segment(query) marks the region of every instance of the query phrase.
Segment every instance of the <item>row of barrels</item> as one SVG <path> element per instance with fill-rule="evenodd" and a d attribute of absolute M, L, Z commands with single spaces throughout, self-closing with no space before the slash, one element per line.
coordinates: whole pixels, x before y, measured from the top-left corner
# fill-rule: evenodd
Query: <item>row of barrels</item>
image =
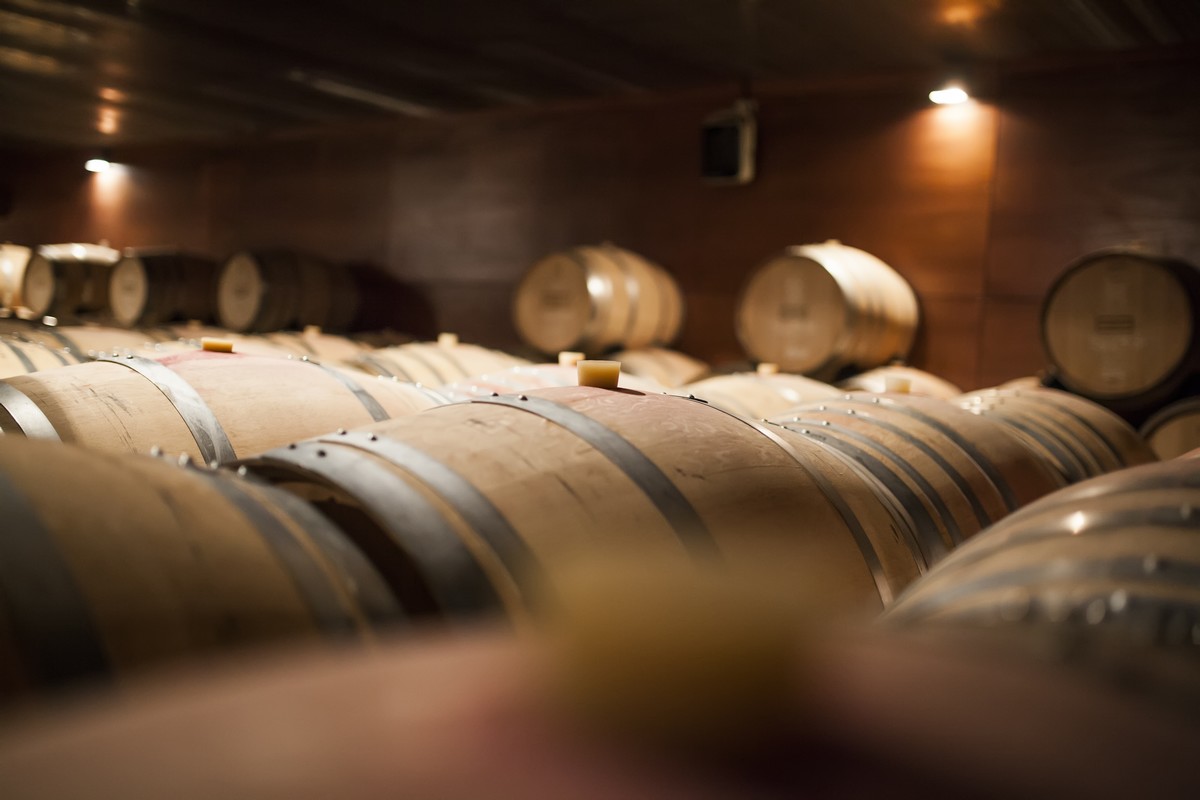
<path fill-rule="evenodd" d="M 835 577 L 834 607 L 876 613 L 967 538 L 1019 508 L 1073 480 L 1151 459 L 1133 432 L 1103 409 L 1055 391 L 1010 391 L 952 402 L 906 395 L 845 395 L 800 405 L 766 422 L 737 415 L 702 400 L 673 394 L 568 386 L 442 403 L 391 379 L 358 380 L 357 391 L 312 362 L 202 351 L 155 360 L 123 356 L 58 370 L 66 376 L 53 388 L 6 382 L 43 413 L 57 438 L 89 446 L 87 450 L 6 436 L 0 439 L 5 491 L 19 528 L 4 559 L 6 660 L 19 665 L 5 678 L 9 696 L 282 635 L 373 636 L 374 629 L 410 621 L 468 622 L 498 615 L 526 624 L 565 563 L 582 555 L 633 549 L 677 561 L 769 562 L 785 584 L 815 570 Z M 155 445 L 171 455 L 172 465 L 122 454 Z M 235 581 L 227 606 L 196 589 Z M 256 580 L 271 558 L 276 578 Z M 9 417 L 28 410 L 6 400 Z"/>
<path fill-rule="evenodd" d="M 189 320 L 216 322 L 233 331 L 269 331 L 314 324 L 335 331 L 351 329 L 360 305 L 360 287 L 356 276 L 317 257 L 290 250 L 239 251 L 221 263 L 202 254 L 171 248 L 143 248 L 120 251 L 101 245 L 74 243 L 31 248 L 9 244 L 0 245 L 0 306 L 25 318 L 37 319 L 48 316 L 64 320 L 90 318 L 106 320 L 125 327 L 150 326 Z"/>

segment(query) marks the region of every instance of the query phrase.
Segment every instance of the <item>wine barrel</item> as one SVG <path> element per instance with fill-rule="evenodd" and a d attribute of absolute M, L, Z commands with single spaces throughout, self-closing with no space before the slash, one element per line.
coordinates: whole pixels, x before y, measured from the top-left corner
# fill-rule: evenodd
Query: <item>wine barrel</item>
<path fill-rule="evenodd" d="M 221 325 L 234 331 L 277 331 L 297 325 L 316 325 L 329 330 L 345 329 L 352 322 L 358 301 L 353 282 L 348 274 L 315 257 L 291 251 L 242 251 L 231 256 L 219 270 L 217 285 L 217 317 Z"/>
<path fill-rule="evenodd" d="M 456 339 L 450 338 L 436 342 L 413 343 L 379 349 L 360 355 L 351 362 L 360 369 L 369 373 L 433 387 L 444 385 L 530 363 L 523 359 L 501 352 L 474 345 L 458 343 Z"/>
<path fill-rule="evenodd" d="M 0 432 L 66 441 L 113 452 L 147 452 L 156 447 L 173 454 L 184 453 L 205 463 L 226 462 L 324 432 L 409 414 L 443 403 L 444 399 L 417 386 L 375 378 L 303 360 L 198 351 L 151 359 L 133 355 L 102 358 L 96 361 L 7 379 L 0 386 Z"/>
<path fill-rule="evenodd" d="M 865 467 L 899 501 L 926 564 L 934 564 L 963 541 L 1022 506 L 1063 486 L 1060 477 L 1004 424 L 972 415 L 941 400 L 900 395 L 885 396 L 853 394 L 804 404 L 774 418 L 774 422 L 835 449 Z"/>
<path fill-rule="evenodd" d="M 1058 470 L 1068 484 L 1111 471 L 1154 461 L 1154 454 L 1134 429 L 1120 417 L 1097 404 L 1067 392 L 1051 389 L 1000 389 L 994 388 L 960 396 L 955 402 L 971 412 L 995 418 L 1012 428 Z"/>
<path fill-rule="evenodd" d="M 0 378 L 31 373 L 80 362 L 79 358 L 67 351 L 48 347 L 38 342 L 33 342 L 6 335 L 0 335 Z"/>
<path fill-rule="evenodd" d="M 577 366 L 561 364 L 518 365 L 502 371 L 489 373 L 464 381 L 446 384 L 438 388 L 438 392 L 452 401 L 464 401 L 491 396 L 493 394 L 514 394 L 536 389 L 575 386 L 579 384 Z M 626 374 L 622 372 L 619 379 L 619 388 L 651 393 L 663 392 L 666 388 L 649 380 Z"/>
<path fill-rule="evenodd" d="M 1200 447 L 1200 397 L 1190 397 L 1173 403 L 1155 414 L 1140 428 L 1140 433 L 1158 458 L 1163 460 L 1176 458 Z"/>
<path fill-rule="evenodd" d="M 371 626 L 399 620 L 397 604 L 369 564 L 325 519 L 287 493 L 222 472 L 187 469 L 146 457 L 119 456 L 52 443 L 0 436 L 0 495 L 5 515 L 0 560 L 0 702 L 88 681 L 112 682 L 154 665 L 285 639 L 324 637 L 366 637 Z"/>
<path fill-rule="evenodd" d="M 1195 578 L 1200 566 L 1200 484 L 1200 461 L 1183 459 L 1124 470 L 1079 483 L 1040 500 L 979 535 L 914 584 L 884 617 L 893 624 L 958 621 L 989 625 L 1045 623 L 1094 630 L 1102 625 L 1130 644 L 1196 645 L 1200 616 L 1200 597 Z"/>
<path fill-rule="evenodd" d="M 350 338 L 326 333 L 316 325 L 308 326 L 303 331 L 285 331 L 263 334 L 260 338 L 285 349 L 295 356 L 315 358 L 324 362 L 352 362 L 370 349 Z"/>
<path fill-rule="evenodd" d="M 399 419 L 338 436 L 324 436 L 240 462 L 249 471 L 298 493 L 335 519 L 385 576 L 409 613 L 463 619 L 503 608 L 521 619 L 547 576 L 571 558 L 636 548 L 647 557 L 719 559 L 738 564 L 766 557 L 793 576 L 817 574 L 843 608 L 878 608 L 921 572 L 918 553 L 894 529 L 893 513 L 876 482 L 851 462 L 819 444 L 682 397 L 570 386 L 441 406 L 409 420 Z"/>
<path fill-rule="evenodd" d="M 22 288 L 25 269 L 34 252 L 28 247 L 3 242 L 0 246 L 0 307 L 7 309 L 13 309 L 24 306 Z"/>
<path fill-rule="evenodd" d="M 726 411 L 749 419 L 760 420 L 777 415 L 796 405 L 812 400 L 839 397 L 843 392 L 834 386 L 801 376 L 762 371 L 753 373 L 738 373 L 714 376 L 679 388 L 679 393 L 692 395 Z"/>
<path fill-rule="evenodd" d="M 125 327 L 162 325 L 173 320 L 189 320 L 210 321 L 215 317 L 216 262 L 208 257 L 173 249 L 147 249 L 126 250 L 110 274 L 108 292 L 110 312 L 115 322 Z"/>
<path fill-rule="evenodd" d="M 832 241 L 794 247 L 768 261 L 750 277 L 738 301 L 735 321 L 738 340 L 753 359 L 779 364 L 780 369 L 830 380 L 849 367 L 865 370 L 908 355 L 920 317 L 915 295 L 906 281 L 883 261 L 864 251 Z"/>
<path fill-rule="evenodd" d="M 81 325 L 48 325 L 18 320 L 8 320 L 0 324 L 0 329 L 12 338 L 41 345 L 66 357 L 69 363 L 84 361 L 98 354 L 141 352 L 153 349 L 155 345 L 169 340 L 169 336 L 154 330 L 131 330 L 91 324 Z"/>
<path fill-rule="evenodd" d="M 546 353 L 575 349 L 596 355 L 617 347 L 631 349 L 670 344 L 677 336 L 682 324 L 682 297 L 677 285 L 666 271 L 630 251 L 607 244 L 596 247 L 578 247 L 549 255 L 527 270 L 516 291 L 513 304 L 514 324 L 521 338 L 530 345 Z"/>
<path fill-rule="evenodd" d="M 83 313 L 107 311 L 109 276 L 120 255 L 118 251 L 101 245 L 72 243 L 40 246 L 28 260 L 20 284 L 21 303 L 36 317 L 49 315 L 61 318 L 71 318 Z"/>
<path fill-rule="evenodd" d="M 1200 270 L 1188 262 L 1164 256 L 1114 249 L 1089 254 L 1070 265 L 1050 289 L 1043 304 L 1041 321 L 1044 346 L 1058 381 L 1069 390 L 1107 404 L 1122 413 L 1158 403 L 1168 397 L 1200 364 L 1200 354 L 1195 321 L 1200 315 Z"/>
<path fill-rule="evenodd" d="M 635 350 L 623 350 L 608 357 L 621 362 L 623 371 L 641 378 L 648 379 L 664 387 L 678 387 L 701 379 L 710 372 L 707 364 L 677 351 L 661 348 L 648 347 Z"/>
<path fill-rule="evenodd" d="M 879 393 L 893 393 L 910 394 L 933 397 L 945 400 L 950 400 L 962 394 L 962 389 L 939 377 L 912 367 L 897 365 L 889 365 L 855 375 L 840 382 L 838 386 L 846 390 Z"/>

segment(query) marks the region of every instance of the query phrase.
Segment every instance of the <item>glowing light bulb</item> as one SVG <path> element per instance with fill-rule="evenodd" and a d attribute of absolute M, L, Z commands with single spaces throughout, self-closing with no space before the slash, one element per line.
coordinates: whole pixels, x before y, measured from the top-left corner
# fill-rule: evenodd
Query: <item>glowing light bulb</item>
<path fill-rule="evenodd" d="M 86 161 L 85 165 L 85 169 L 90 172 L 97 173 L 101 173 L 107 171 L 112 166 L 110 162 L 103 158 L 91 158 Z"/>
<path fill-rule="evenodd" d="M 947 86 L 941 89 L 934 90 L 929 93 L 929 98 L 933 103 L 941 105 L 947 105 L 960 104 L 968 101 L 970 97 L 966 91 L 960 86 Z"/>

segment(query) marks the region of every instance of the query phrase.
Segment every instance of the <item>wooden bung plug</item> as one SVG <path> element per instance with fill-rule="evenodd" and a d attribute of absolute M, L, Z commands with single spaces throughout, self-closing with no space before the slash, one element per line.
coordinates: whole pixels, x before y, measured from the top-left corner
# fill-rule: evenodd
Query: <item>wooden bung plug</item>
<path fill-rule="evenodd" d="M 606 389 L 617 389 L 619 383 L 621 362 L 604 360 L 581 360 L 577 362 L 578 378 L 578 384 L 582 386 Z"/>
<path fill-rule="evenodd" d="M 459 343 L 459 338 L 457 334 L 449 332 L 441 332 L 437 338 L 437 343 L 439 347 L 450 348 L 456 347 Z"/>
<path fill-rule="evenodd" d="M 558 355 L 558 364 L 562 366 L 573 367 L 586 357 L 584 353 L 575 351 L 561 351 Z"/>
<path fill-rule="evenodd" d="M 910 378 L 899 376 L 887 376 L 885 379 L 885 392 L 896 394 L 909 394 L 911 391 L 912 383 Z"/>
<path fill-rule="evenodd" d="M 774 375 L 779 373 L 779 368 L 778 364 L 771 362 L 762 362 L 757 365 L 756 373 L 760 375 Z"/>

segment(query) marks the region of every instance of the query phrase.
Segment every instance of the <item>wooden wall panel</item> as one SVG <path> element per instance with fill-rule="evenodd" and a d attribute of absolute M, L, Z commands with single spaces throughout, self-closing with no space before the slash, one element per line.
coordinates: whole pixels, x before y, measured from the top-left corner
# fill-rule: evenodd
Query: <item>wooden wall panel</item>
<path fill-rule="evenodd" d="M 511 347 L 510 295 L 525 268 L 550 250 L 607 239 L 644 253 L 675 273 L 690 304 L 680 349 L 717 363 L 743 360 L 733 329 L 733 310 L 741 286 L 755 267 L 787 245 L 837 238 L 876 254 L 908 278 L 918 292 L 926 319 L 912 361 L 969 388 L 1036 372 L 1042 365 L 1035 315 L 1043 291 L 1063 265 L 1090 249 L 1137 239 L 1200 262 L 1200 108 L 1186 100 L 1200 60 L 1007 76 L 987 102 L 956 108 L 931 108 L 921 93 L 893 86 L 799 95 L 775 91 L 761 101 L 759 179 L 745 187 L 708 187 L 698 178 L 700 123 L 723 101 L 692 96 L 391 123 L 203 148 L 191 146 L 132 152 L 123 186 L 101 201 L 78 153 L 22 157 L 12 169 L 13 209 L 0 223 L 0 237 L 28 243 L 106 238 L 115 245 L 183 244 L 222 255 L 241 247 L 293 246 L 336 260 L 382 266 L 407 285 L 392 324 L 422 336 L 453 328 L 467 339 Z"/>

